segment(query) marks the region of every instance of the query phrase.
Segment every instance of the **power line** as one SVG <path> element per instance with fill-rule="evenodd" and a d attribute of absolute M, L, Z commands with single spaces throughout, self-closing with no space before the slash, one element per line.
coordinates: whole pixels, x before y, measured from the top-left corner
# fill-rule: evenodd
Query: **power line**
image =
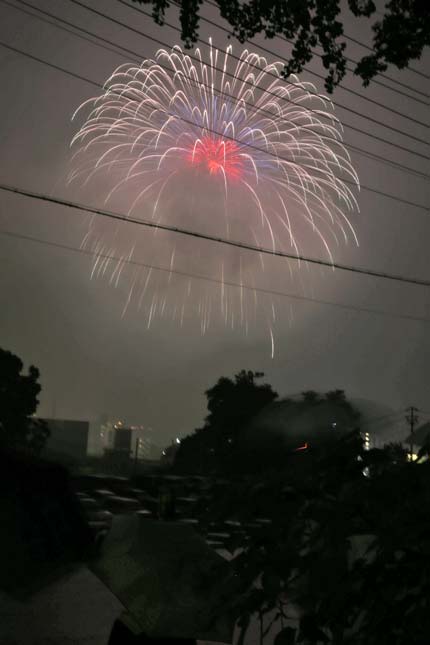
<path fill-rule="evenodd" d="M 366 151 L 359 147 L 344 143 L 344 146 L 367 157 L 386 164 L 400 169 L 423 178 L 428 179 L 429 175 L 405 165 L 387 159 L 379 155 Z M 134 51 L 116 44 L 109 40 L 71 23 L 48 12 L 40 10 L 23 0 L 16 0 L 27 5 L 44 14 L 62 22 L 91 36 L 120 49 L 129 54 L 135 56 L 137 61 L 141 61 L 141 56 Z M 101 47 L 119 55 L 122 55 L 115 50 L 95 42 L 63 27 L 25 10 L 12 4 L 6 0 L 0 0 L 2 2 L 37 19 L 45 22 L 85 40 L 96 46 Z M 261 112 L 272 117 L 272 113 L 262 108 L 257 108 L 250 103 L 242 100 L 242 102 L 248 106 L 255 112 Z M 204 83 L 197 84 L 191 77 L 184 75 L 189 81 L 198 87 L 202 85 L 207 88 L 213 90 L 209 86 Z M 159 66 L 168 71 L 170 71 L 168 67 L 159 62 Z M 330 137 L 325 137 L 336 142 L 339 140 Z M 223 94 L 215 90 L 215 91 L 221 97 Z M 26 54 L 19 50 L 24 56 Z M 225 96 L 232 96 L 227 94 Z"/>
<path fill-rule="evenodd" d="M 384 88 L 422 104 L 428 106 L 428 102 L 413 96 L 390 86 L 377 79 L 372 79 L 373 83 L 379 85 Z M 429 98 L 429 96 L 416 89 L 386 75 L 382 73 L 378 73 L 379 76 L 388 80 L 393 83 L 397 84 L 425 97 Z M 248 43 L 273 56 L 278 57 L 273 51 L 248 39 L 245 39 L 244 42 Z M 230 30 L 207 18 L 200 16 L 201 20 L 212 23 L 213 25 L 231 36 L 231 30 Z M 304 66 L 302 67 L 310 74 L 324 81 L 326 77 L 312 70 L 305 66 Z M 287 38 L 279 35 L 275 35 L 275 38 L 293 45 L 295 44 L 293 40 Z M 206 3 L 218 9 L 218 6 L 210 0 L 206 0 Z M 311 52 L 316 56 L 322 59 L 323 55 L 315 51 Z M 356 61 L 345 56 L 345 59 L 356 64 Z M 345 91 L 353 91 L 346 87 L 341 86 Z M 345 67 L 348 71 L 355 72 L 352 68 Z M 177 2 L 175 6 L 179 6 Z M 132 5 L 128 5 L 132 9 Z"/>
<path fill-rule="evenodd" d="M 128 25 L 97 10 L 84 4 L 78 0 L 68 0 L 79 6 L 96 15 L 98 15 L 111 22 L 127 29 L 143 37 L 164 47 L 170 48 L 169 44 L 157 38 L 150 36 L 146 33 Z M 376 135 L 367 132 L 350 124 L 345 123 L 344 125 L 355 131 L 402 150 L 429 160 L 429 157 Z M 200 60 L 191 54 L 187 54 L 190 59 L 194 60 L 199 64 Z M 371 120 L 380 125 L 386 126 L 383 123 L 366 116 L 367 120 Z M 415 138 L 397 129 L 395 129 L 397 133 Z M 282 97 L 286 101 L 293 104 L 297 104 L 295 101 Z M 273 95 L 279 98 L 279 96 L 268 90 L 264 90 L 265 92 Z M 420 139 L 416 138 L 420 143 L 427 145 L 430 144 Z M 142 13 L 145 12 L 134 7 L 129 7 Z M 225 72 L 226 76 L 235 77 L 231 73 Z M 310 108 L 305 108 L 311 112 L 317 112 Z M 219 71 L 223 71 L 215 66 L 213 67 Z M 352 111 L 349 107 L 344 109 Z M 293 84 L 290 82 L 286 81 L 286 83 Z M 251 82 L 247 83 L 252 86 Z M 173 25 L 172 28 L 177 29 Z M 275 75 L 275 78 L 280 78 Z M 121 2 L 124 0 L 117 0 Z M 168 23 L 163 23 L 167 25 Z"/>
<path fill-rule="evenodd" d="M 430 323 L 430 319 L 411 315 L 394 313 L 376 309 L 351 305 L 293 294 L 282 291 L 247 285 L 242 283 L 217 279 L 212 277 L 156 265 L 126 258 L 122 258 L 109 254 L 94 252 L 83 248 L 65 244 L 0 229 L 0 234 L 7 237 L 36 243 L 64 250 L 75 252 L 89 257 L 115 261 L 143 268 L 180 276 L 185 278 L 203 281 L 229 287 L 238 288 L 248 291 L 305 302 L 338 308 L 351 311 L 401 319 L 408 321 Z M 398 413 L 375 418 L 369 421 L 381 419 Z"/>
<path fill-rule="evenodd" d="M 262 152 L 279 160 L 289 161 L 287 158 L 276 154 L 249 143 L 246 143 L 224 133 L 209 129 L 204 126 L 191 121 L 177 115 L 174 115 L 166 111 L 165 113 L 193 126 L 220 136 L 224 138 L 238 143 L 243 146 Z M 0 46 L 4 47 L 10 50 L 23 55 L 29 58 L 70 75 L 78 80 L 82 80 L 104 90 L 104 86 L 96 82 L 69 71 L 57 65 L 50 63 L 0 41 Z M 406 205 L 412 206 L 421 210 L 428 211 L 428 207 L 374 188 L 369 187 L 363 184 L 359 184 L 361 189 L 393 200 Z M 358 185 L 354 182 L 345 178 L 341 181 L 354 186 Z"/>
<path fill-rule="evenodd" d="M 238 241 L 210 235 L 191 230 L 122 215 L 118 213 L 83 205 L 78 203 L 4 184 L 0 184 L 0 190 L 21 195 L 30 198 L 63 206 L 110 219 L 153 229 L 162 230 L 186 236 L 205 240 L 262 254 L 294 260 L 300 262 L 322 266 L 333 270 L 337 269 L 348 272 L 420 286 L 430 287 L 430 280 L 409 277 L 348 265 L 286 252 L 279 250 L 262 247 Z"/>
<path fill-rule="evenodd" d="M 417 89 L 416 88 L 390 76 L 382 72 L 377 72 L 376 76 L 371 79 L 372 82 L 392 91 L 409 98 L 414 101 L 421 103 L 425 105 L 429 105 L 428 102 L 413 96 L 411 96 L 405 92 L 392 87 L 376 79 L 376 77 L 384 78 L 390 82 L 404 88 L 428 99 L 430 95 Z M 358 65 L 358 61 L 345 55 L 345 60 L 355 65 Z M 346 70 L 353 73 L 356 71 L 351 67 L 346 66 Z M 318 52 L 314 52 L 312 53 L 322 59 L 323 55 Z M 343 34 L 344 38 L 351 40 L 352 39 Z M 374 49 L 369 48 L 371 52 Z M 288 41 L 293 44 L 293 41 Z"/>
<path fill-rule="evenodd" d="M 32 54 L 23 51 L 17 48 L 0 41 L 0 46 L 13 52 L 24 56 L 30 59 L 40 63 L 48 66 L 58 71 L 62 72 L 75 78 L 93 85 L 99 88 L 103 88 L 103 85 L 62 67 L 53 63 L 51 63 Z"/>
<path fill-rule="evenodd" d="M 355 38 L 345 34 L 343 35 L 346 39 L 372 52 L 374 51 L 373 48 Z M 411 72 L 416 74 L 426 79 L 426 80 L 430 80 L 430 76 L 414 68 L 407 66 L 406 69 Z M 393 79 L 386 77 L 393 82 L 400 82 Z M 413 88 L 409 88 L 415 91 L 418 91 Z M 355 60 L 351 62 L 356 62 Z"/>
<path fill-rule="evenodd" d="M 384 78 L 390 82 L 398 85 L 429 99 L 429 95 L 422 92 L 379 71 L 376 76 L 371 79 L 372 83 L 399 95 L 407 98 L 417 103 L 424 105 L 428 107 L 430 104 L 427 100 L 424 100 L 415 96 L 412 96 L 408 93 L 391 86 L 386 83 L 381 81 L 376 77 Z M 304 67 L 311 74 L 325 80 L 323 76 Z M 347 61 L 357 65 L 358 61 L 348 57 L 345 57 Z M 346 70 L 352 73 L 356 72 L 353 68 L 346 65 Z M 313 54 L 322 59 L 324 55 L 314 51 Z M 292 40 L 287 42 L 294 44 Z M 344 89 L 346 89 L 343 85 L 339 85 Z"/>
<path fill-rule="evenodd" d="M 364 427 L 371 424 L 389 419 L 391 419 L 394 417 L 398 417 L 403 414 L 403 410 L 398 410 L 400 411 L 390 413 L 375 417 L 372 417 L 367 419 L 363 422 L 360 423 L 360 427 Z"/>
<path fill-rule="evenodd" d="M 389 81 L 423 96 L 430 99 L 430 96 L 402 82 L 392 78 L 381 72 L 377 75 Z M 373 83 L 380 85 L 385 88 L 425 105 L 429 105 L 429 103 L 405 93 L 375 79 L 373 79 Z M 295 44 L 293 40 L 283 37 L 279 35 L 275 35 L 276 38 L 282 41 L 284 40 L 293 45 Z M 303 69 L 305 69 L 311 74 L 323 80 L 325 80 L 322 75 L 312 71 L 304 66 Z M 214 26 L 218 26 L 222 30 L 231 35 L 231 31 L 228 29 L 214 22 Z M 275 55 L 272 51 L 262 46 L 256 45 L 258 47 L 263 51 Z M 211 0 L 206 0 L 207 4 L 217 8 L 219 7 Z M 358 62 L 345 56 L 346 60 L 355 64 Z M 322 59 L 323 55 L 313 51 L 312 53 Z M 253 44 L 249 39 L 245 39 L 246 42 Z M 347 70 L 354 72 L 352 68 L 347 68 Z M 208 19 L 200 17 L 205 20 L 209 20 Z M 370 48 L 371 51 L 374 51 Z"/>
<path fill-rule="evenodd" d="M 8 0 L 0 0 L 1 3 L 8 6 L 13 9 L 54 27 L 72 35 L 93 45 L 104 49 L 122 57 L 123 53 L 113 48 L 116 47 L 122 49 L 123 48 L 112 43 L 113 47 L 101 44 L 73 30 L 74 29 L 87 33 L 99 39 L 99 37 L 86 30 L 76 26 L 72 23 L 46 11 L 38 8 L 22 0 L 15 0 L 15 1 L 25 5 L 45 16 L 51 17 L 60 22 L 73 27 L 73 29 L 68 28 L 62 24 L 58 24 L 54 20 L 50 20 L 29 10 L 19 6 L 17 6 Z"/>
<path fill-rule="evenodd" d="M 71 25 L 75 28 L 86 33 L 92 33 L 63 19 L 26 2 L 23 0 L 17 0 L 15 1 L 31 7 L 36 11 L 48 16 L 50 16 L 63 23 Z M 356 94 L 366 100 L 376 104 L 404 118 L 428 127 L 427 125 L 407 115 L 376 101 L 357 92 Z M 410 96 L 403 92 L 397 90 L 383 83 L 373 79 L 373 82 L 382 86 L 391 91 L 395 92 L 419 102 L 427 106 L 430 104 Z M 44 20 L 45 22 L 74 35 L 93 44 L 93 45 L 100 46 L 99 44 L 57 24 L 48 20 Z M 14 5 L 6 0 L 0 0 L 0 1 L 9 6 L 24 13 L 40 20 L 43 20 L 40 16 L 34 14 Z M 302 68 L 308 71 L 308 73 L 324 80 L 323 76 L 314 72 L 305 66 Z M 91 34 L 95 37 L 106 42 L 112 42 L 95 34 Z M 130 51 L 119 45 L 112 43 L 114 47 L 117 47 L 125 51 Z M 270 50 L 263 48 L 255 43 L 253 43 L 256 47 L 268 52 L 270 52 Z M 105 47 L 106 50 L 119 54 L 117 51 L 110 49 L 110 47 Z M 218 24 L 218 28 L 228 33 L 230 32 Z M 322 55 L 317 52 L 314 52 L 315 55 L 322 58 Z M 343 87 L 346 91 L 353 92 L 353 90 Z M 293 42 L 287 39 L 286 38 L 286 42 Z M 389 80 L 396 82 L 393 78 Z M 206 18 L 202 18 L 202 20 L 207 20 Z M 128 5 L 133 9 L 136 8 Z M 353 149 L 355 147 L 349 146 Z"/>
<path fill-rule="evenodd" d="M 126 24 L 98 10 L 88 6 L 79 0 L 68 0 L 72 3 L 85 9 L 90 12 L 146 38 L 155 42 L 165 47 L 170 47 L 167 43 L 151 36 L 144 32 Z M 382 122 L 367 115 L 365 118 L 369 121 L 386 128 L 420 143 L 430 147 L 430 143 L 426 142 L 421 139 Z M 365 132 L 349 124 L 344 124 L 352 129 L 360 131 L 360 132 L 381 140 L 397 147 L 398 145 Z M 358 111 L 346 107 L 337 103 L 336 105 L 358 116 L 363 117 Z M 117 0 L 118 2 L 123 3 L 130 8 L 135 10 L 144 15 L 149 15 L 143 10 L 138 9 L 129 5 L 122 0 Z M 170 23 L 164 22 L 165 25 L 177 31 L 181 30 L 177 27 L 170 24 Z M 199 59 L 191 54 L 188 54 L 189 58 L 200 63 Z M 296 102 L 283 97 L 283 99 L 294 104 L 298 104 Z M 279 80 L 279 76 L 269 72 L 268 73 Z M 225 72 L 226 76 L 234 77 L 232 73 Z M 213 67 L 218 71 L 224 72 L 224 70 L 218 68 L 214 65 Z M 249 64 L 255 68 L 262 70 L 256 65 Z M 310 108 L 306 108 L 311 112 L 318 112 Z M 285 80 L 286 84 L 292 84 L 291 81 Z M 406 151 L 411 152 L 411 150 L 401 146 Z M 270 95 L 275 93 L 265 90 Z M 204 40 L 200 39 L 204 44 L 208 44 Z M 249 85 L 253 86 L 252 82 L 248 82 Z M 279 95 L 274 95 L 279 99 Z M 233 55 L 232 58 L 238 58 Z"/>
<path fill-rule="evenodd" d="M 173 116 L 179 119 L 183 122 L 193 126 L 197 126 L 203 130 L 208 131 L 216 135 L 235 142 L 239 144 L 264 153 L 279 160 L 289 161 L 286 157 L 279 155 L 267 150 L 265 150 L 255 145 L 243 142 L 236 138 L 216 130 L 207 128 L 183 117 L 176 116 L 166 111 L 166 115 Z M 362 189 L 365 189 L 381 196 L 383 196 L 405 204 L 410 206 L 414 206 L 427 212 L 429 208 L 423 205 L 386 193 L 377 189 L 369 188 L 363 185 L 360 185 Z M 358 185 L 354 182 L 345 178 L 342 181 L 353 186 L 357 186 Z M 308 167 L 304 163 L 303 167 Z"/>
<path fill-rule="evenodd" d="M 86 9 L 87 10 L 131 31 L 136 33 L 145 38 L 162 46 L 169 48 L 169 44 L 159 39 L 155 38 L 124 23 L 108 16 L 97 10 L 84 4 L 78 0 L 68 0 L 71 2 Z M 343 124 L 353 130 L 396 148 L 430 161 L 430 157 L 401 145 L 374 134 L 372 134 L 350 124 Z M 282 99 L 295 105 L 301 105 L 293 100 L 282 97 Z M 262 90 L 272 95 L 279 99 L 279 95 L 268 90 Z M 307 107 L 306 110 L 310 112 L 319 115 L 318 111 Z M 200 63 L 199 59 L 192 55 L 188 54 L 190 58 Z M 234 75 L 228 72 L 224 72 L 227 76 L 234 77 Z M 413 136 L 406 134 L 399 130 L 397 132 L 406 136 Z M 430 145 L 420 139 L 416 139 L 420 142 Z M 253 87 L 252 83 L 248 81 L 247 84 Z M 223 71 L 218 68 L 214 68 L 219 71 Z M 273 75 L 278 79 L 280 77 Z"/>
<path fill-rule="evenodd" d="M 395 114 L 425 127 L 430 127 L 428 124 L 424 123 L 380 102 L 370 98 L 359 92 L 347 87 L 341 85 L 342 89 L 371 103 L 390 111 Z M 224 32 L 231 35 L 231 31 L 218 23 L 204 16 L 200 16 L 200 20 L 207 23 Z M 275 57 L 279 56 L 267 47 L 261 46 L 246 38 L 245 42 Z M 132 5 L 130 5 L 124 0 L 116 0 L 122 4 L 149 17 L 149 13 Z M 323 75 L 313 71 L 304 65 L 303 68 L 310 74 L 324 81 L 325 79 Z M 276 35 L 277 39 L 287 42 L 293 46 L 295 42 L 287 38 Z M 322 59 L 324 57 L 319 52 L 313 51 L 312 54 Z M 164 24 L 181 32 L 181 30 L 166 22 Z M 209 0 L 205 1 L 210 5 L 216 7 L 217 5 Z M 348 110 L 349 108 L 337 102 L 338 106 Z M 177 0 L 172 0 L 176 7 L 180 7 Z M 422 93 L 413 88 L 409 88 L 420 94 Z M 346 58 L 346 60 L 356 63 L 356 61 Z M 428 106 L 429 103 L 418 100 Z M 430 98 L 427 94 L 423 94 L 423 96 Z M 199 41 L 204 42 L 201 38 L 198 38 Z M 350 71 L 354 71 L 350 68 L 346 68 Z M 415 97 L 409 97 L 416 101 Z M 381 85 L 392 89 L 384 84 Z"/>
<path fill-rule="evenodd" d="M 418 98 L 384 83 L 376 78 L 377 77 L 383 78 L 394 84 L 404 88 L 428 99 L 430 95 L 397 79 L 393 78 L 382 72 L 379 72 L 370 80 L 375 84 L 379 85 L 384 88 L 422 104 L 428 106 L 429 102 Z M 358 61 L 345 55 L 345 60 L 355 65 L 358 65 Z M 324 80 L 324 76 L 311 71 L 308 68 L 304 67 L 304 69 L 308 69 L 308 72 Z M 316 51 L 312 51 L 312 54 L 322 59 L 325 56 Z M 353 68 L 346 65 L 345 69 L 350 72 L 354 73 L 355 71 Z M 285 38 L 286 41 L 293 45 L 294 45 L 294 41 Z M 342 37 L 348 38 L 344 33 Z M 282 39 L 281 35 L 275 37 Z M 341 85 L 340 85 L 344 89 L 348 89 Z M 372 48 L 368 48 L 372 51 Z"/>
<path fill-rule="evenodd" d="M 371 158 L 379 162 L 404 171 L 425 179 L 430 178 L 427 174 L 400 163 L 386 159 L 386 158 L 353 145 L 344 143 L 343 145 L 348 148 L 367 158 Z M 142 57 L 135 51 L 121 46 L 86 29 L 80 27 L 70 22 L 38 8 L 23 0 L 16 0 L 43 14 L 55 19 L 82 32 L 120 49 L 136 58 L 136 61 L 140 61 Z M 25 13 L 41 21 L 46 22 L 73 35 L 83 39 L 94 45 L 120 55 L 121 53 L 111 48 L 93 41 L 60 25 L 12 4 L 6 0 L 0 0 L 3 3 L 17 10 Z M 203 86 L 215 92 L 219 96 L 232 96 L 213 89 L 204 83 L 197 84 L 192 77 L 183 74 L 187 79 L 197 87 Z M 242 99 L 242 102 L 255 112 L 260 112 L 268 115 L 272 118 L 273 114 L 267 110 L 253 106 L 252 104 Z M 159 62 L 157 64 L 164 69 L 171 71 L 168 67 Z M 338 142 L 337 138 L 324 136 L 326 138 Z M 312 128 L 307 128 L 303 125 L 304 129 L 308 129 L 313 132 Z M 19 53 L 25 55 L 25 53 L 19 50 Z M 284 117 L 282 121 L 288 121 Z M 40 58 L 36 60 L 42 62 Z"/>

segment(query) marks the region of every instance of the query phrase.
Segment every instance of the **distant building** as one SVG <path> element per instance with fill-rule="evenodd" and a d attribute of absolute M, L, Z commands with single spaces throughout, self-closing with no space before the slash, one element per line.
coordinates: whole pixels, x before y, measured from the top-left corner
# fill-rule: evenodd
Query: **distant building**
<path fill-rule="evenodd" d="M 366 431 L 367 432 L 362 432 L 361 435 L 363 439 L 363 446 L 365 450 L 369 450 L 374 447 L 372 444 L 370 433 Z"/>
<path fill-rule="evenodd" d="M 102 452 L 105 448 L 114 448 L 114 443 L 115 429 L 116 425 L 114 422 L 104 419 L 103 420 L 99 427 L 99 431 L 100 443 L 102 448 Z"/>
<path fill-rule="evenodd" d="M 128 452 L 134 459 L 137 455 L 137 460 L 157 460 L 161 457 L 162 449 L 154 441 L 155 432 L 151 427 L 144 425 L 126 425 L 121 421 L 109 421 L 105 415 L 97 421 L 91 423 L 90 430 L 90 436 L 88 450 L 88 455 L 101 456 L 112 450 Z"/>
<path fill-rule="evenodd" d="M 119 423 L 114 426 L 114 430 L 113 447 L 116 450 L 120 450 L 131 454 L 132 448 L 132 430 L 130 427 L 126 427 Z"/>
<path fill-rule="evenodd" d="M 114 444 L 114 429 L 115 423 L 108 420 L 107 415 L 102 415 L 99 419 L 90 423 L 88 447 L 88 455 L 93 456 L 103 456 L 105 449 L 112 449 Z"/>
<path fill-rule="evenodd" d="M 85 458 L 87 454 L 89 431 L 89 421 L 56 419 L 43 419 L 47 424 L 50 431 L 50 436 L 47 441 L 46 448 L 47 455 L 52 454 L 65 455 L 79 459 Z"/>
<path fill-rule="evenodd" d="M 133 455 L 139 460 L 158 460 L 161 456 L 162 450 L 154 441 L 154 431 L 151 427 L 142 425 L 140 426 L 130 426 L 132 433 L 132 447 Z"/>

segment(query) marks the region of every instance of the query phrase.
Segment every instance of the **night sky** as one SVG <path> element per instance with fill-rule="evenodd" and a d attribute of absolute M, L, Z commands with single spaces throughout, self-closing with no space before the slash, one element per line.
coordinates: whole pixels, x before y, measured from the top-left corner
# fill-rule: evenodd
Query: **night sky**
<path fill-rule="evenodd" d="M 332 270 L 309 269 L 307 296 L 340 304 L 377 310 L 393 315 L 379 315 L 309 302 L 280 299 L 273 360 L 267 330 L 260 326 L 245 334 L 215 322 L 203 337 L 192 320 L 181 328 L 170 320 L 159 320 L 148 330 L 134 305 L 122 316 L 128 292 L 126 277 L 115 290 L 106 279 L 90 280 L 92 259 L 64 249 L 0 235 L 0 345 L 40 368 L 43 387 L 39 415 L 94 420 L 102 414 L 127 422 L 149 424 L 158 432 L 161 444 L 200 425 L 205 413 L 204 391 L 222 375 L 230 376 L 244 368 L 261 370 L 281 396 L 310 388 L 324 391 L 340 387 L 353 397 L 376 400 L 397 410 L 411 404 L 429 411 L 430 289 Z M 102 208 L 101 194 L 65 186 L 70 160 L 70 142 L 78 127 L 70 118 L 80 103 L 99 92 L 91 85 L 0 46 L 2 88 L 0 104 L 0 182 Z M 351 215 L 361 245 L 347 244 L 333 249 L 336 262 L 430 280 L 428 241 L 430 232 L 428 180 L 352 152 L 352 162 L 363 185 L 428 207 L 426 211 L 362 189 L 358 199 L 361 212 Z M 428 129 L 347 92 L 346 87 L 422 122 L 428 123 L 429 107 L 411 97 L 430 102 L 430 82 L 418 74 L 388 69 L 387 75 L 426 94 L 428 98 L 392 83 L 393 87 L 408 94 L 409 98 L 372 83 L 367 89 L 351 73 L 334 92 L 334 101 L 360 112 L 359 117 L 338 106 L 335 112 L 342 122 L 367 130 L 370 136 L 361 135 L 345 125 L 344 142 L 430 175 L 429 161 L 372 139 L 373 134 L 430 157 Z M 104 50 L 1 3 L 0 8 L 0 41 L 102 84 L 122 62 L 129 62 L 126 56 Z M 90 218 L 83 213 L 0 191 L 0 230 L 79 248 Z M 155 56 L 156 44 L 64 0 L 38 0 L 37 6 L 139 53 L 143 59 Z M 87 4 L 171 45 L 179 42 L 179 34 L 168 27 L 161 28 L 116 1 L 86 0 Z M 299 286 L 286 279 L 285 260 L 272 258 L 259 285 L 303 296 Z M 370 42 L 367 20 L 346 15 L 345 32 L 364 42 Z M 254 50 L 262 43 L 280 59 L 288 57 L 289 45 L 278 39 L 266 42 L 256 38 Z M 228 42 L 225 33 L 202 22 L 201 37 L 213 36 L 214 44 L 223 49 Z M 422 143 L 369 121 L 370 117 L 421 139 Z M 324 93 L 323 81 L 304 71 L 299 79 L 314 82 L 318 91 Z M 348 41 L 347 55 L 355 59 L 364 54 L 364 49 Z M 424 73 L 430 69 L 429 54 L 412 66 Z M 318 58 L 309 63 L 310 71 L 325 74 Z M 221 19 L 206 5 L 202 14 L 220 23 Z M 188 242 L 186 248 L 204 251 L 201 241 Z M 422 317 L 428 321 L 404 320 L 395 315 Z M 311 240 L 303 252 L 317 256 Z M 242 46 L 232 40 L 236 54 Z M 173 11 L 167 19 L 178 21 Z M 146 235 L 143 228 L 132 234 Z"/>

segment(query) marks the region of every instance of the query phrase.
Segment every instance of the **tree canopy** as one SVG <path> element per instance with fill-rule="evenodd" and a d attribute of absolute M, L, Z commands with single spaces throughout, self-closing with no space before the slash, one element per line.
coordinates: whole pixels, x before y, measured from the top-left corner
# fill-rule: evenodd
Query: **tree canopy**
<path fill-rule="evenodd" d="M 323 394 L 312 390 L 304 391 L 300 398 L 276 400 L 278 395 L 269 384 L 258 382 L 264 377 L 263 373 L 242 370 L 232 378 L 220 377 L 215 385 L 205 392 L 208 412 L 204 425 L 183 439 L 175 456 L 174 466 L 177 471 L 188 473 L 194 472 L 233 475 L 281 470 L 291 466 L 289 456 L 297 450 L 306 450 L 359 426 L 361 416 L 347 398 L 343 390 L 337 389 Z"/>
<path fill-rule="evenodd" d="M 252 475 L 230 482 L 224 487 L 214 485 L 211 500 L 202 507 L 201 526 L 202 531 L 217 531 L 229 524 L 239 524 L 241 530 L 227 539 L 226 546 L 232 554 L 232 563 L 241 585 L 241 593 L 232 592 L 227 602 L 238 617 L 243 637 L 252 614 L 260 618 L 262 638 L 268 632 L 274 613 L 278 621 L 276 643 L 295 643 L 345 645 L 396 645 L 428 643 L 430 633 L 429 574 L 430 523 L 428 517 L 430 464 L 423 453 L 417 461 L 408 462 L 407 453 L 400 445 L 365 451 L 359 432 L 353 431 L 307 452 L 299 452 L 290 457 L 290 467 L 264 477 Z M 259 527 L 255 518 L 267 518 Z"/>
<path fill-rule="evenodd" d="M 347 68 L 346 46 L 342 19 L 340 15 L 342 4 L 340 0 L 250 0 L 243 2 L 239 0 L 206 0 L 207 4 L 217 7 L 220 15 L 226 22 L 233 36 L 243 43 L 261 33 L 269 40 L 279 35 L 285 38 L 294 45 L 289 59 L 285 61 L 284 73 L 286 77 L 293 73 L 300 73 L 304 66 L 315 56 L 314 47 L 322 48 L 321 61 L 327 70 L 326 87 L 330 93 L 346 74 Z M 372 20 L 373 41 L 370 53 L 355 63 L 354 73 L 360 77 L 366 86 L 376 74 L 386 70 L 390 64 L 400 69 L 407 67 L 411 60 L 419 59 L 424 48 L 430 44 L 430 13 L 427 0 L 391 0 L 386 4 L 384 13 L 381 18 L 373 0 L 348 0 L 348 7 L 356 18 L 366 18 Z M 133 0 L 141 4 L 151 4 L 153 17 L 156 23 L 163 25 L 167 11 L 171 5 L 180 7 L 181 36 L 186 48 L 191 48 L 198 40 L 200 20 L 200 7 L 205 4 L 202 0 Z"/>
<path fill-rule="evenodd" d="M 176 467 L 183 470 L 221 470 L 233 467 L 233 463 L 236 459 L 236 448 L 241 431 L 252 418 L 264 407 L 276 399 L 278 395 L 269 384 L 261 384 L 256 381 L 264 377 L 264 373 L 242 370 L 231 379 L 226 377 L 221 377 L 214 386 L 206 391 L 208 413 L 203 427 L 198 429 L 191 435 L 182 440 L 175 462 Z"/>
<path fill-rule="evenodd" d="M 206 418 L 206 425 L 213 427 L 229 427 L 233 430 L 251 418 L 264 406 L 276 399 L 278 395 L 269 384 L 258 384 L 257 380 L 265 376 L 263 372 L 255 372 L 242 370 L 232 379 L 221 377 L 216 384 L 205 392 L 208 401 L 207 406 L 209 414 Z"/>
<path fill-rule="evenodd" d="M 45 423 L 32 417 L 36 410 L 39 402 L 37 397 L 41 390 L 41 386 L 38 382 L 39 376 L 39 370 L 31 365 L 28 370 L 28 374 L 23 373 L 23 363 L 19 357 L 10 352 L 0 348 L 0 448 L 26 449 L 32 452 L 40 452 L 49 436 L 49 431 Z"/>

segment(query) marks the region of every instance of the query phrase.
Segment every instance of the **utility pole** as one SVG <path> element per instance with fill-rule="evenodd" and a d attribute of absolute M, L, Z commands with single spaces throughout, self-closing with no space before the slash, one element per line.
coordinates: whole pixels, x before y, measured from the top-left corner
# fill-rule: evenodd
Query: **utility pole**
<path fill-rule="evenodd" d="M 410 459 L 412 462 L 413 458 L 414 433 L 415 424 L 418 422 L 418 417 L 415 413 L 419 410 L 415 407 L 411 406 L 405 410 L 409 413 L 405 418 L 409 424 L 410 428 Z"/>

